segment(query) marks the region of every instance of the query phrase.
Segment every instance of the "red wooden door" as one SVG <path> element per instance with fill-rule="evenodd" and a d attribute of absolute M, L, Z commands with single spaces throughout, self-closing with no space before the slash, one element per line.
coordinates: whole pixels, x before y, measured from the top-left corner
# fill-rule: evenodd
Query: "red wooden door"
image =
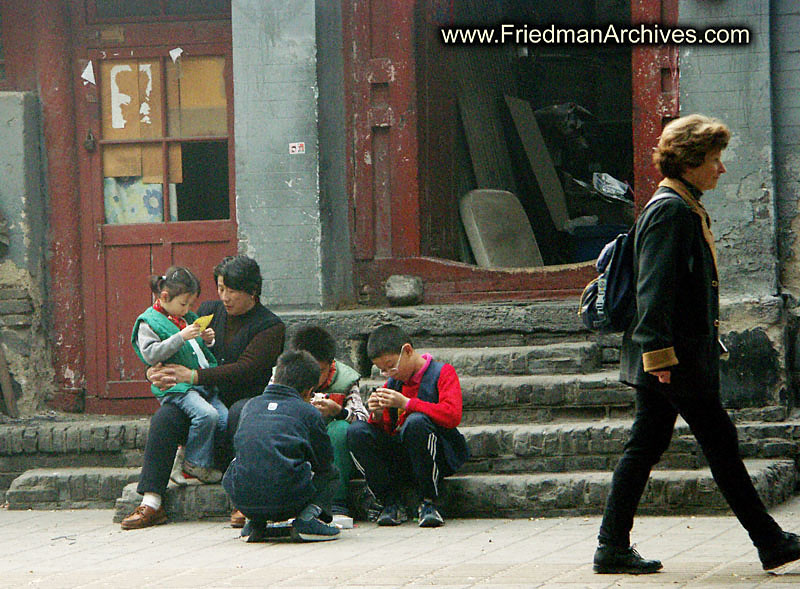
<path fill-rule="evenodd" d="M 233 151 L 232 72 L 229 29 L 211 27 L 211 36 L 198 35 L 198 26 L 150 25 L 132 27 L 111 40 L 115 47 L 79 47 L 76 57 L 76 103 L 82 221 L 83 295 L 86 331 L 87 410 L 114 412 L 147 412 L 156 405 L 144 376 L 145 367 L 133 351 L 130 340 L 134 319 L 153 302 L 147 279 L 152 274 L 162 275 L 171 264 L 189 267 L 201 279 L 201 300 L 217 296 L 212 269 L 224 256 L 237 252 L 233 175 Z"/>

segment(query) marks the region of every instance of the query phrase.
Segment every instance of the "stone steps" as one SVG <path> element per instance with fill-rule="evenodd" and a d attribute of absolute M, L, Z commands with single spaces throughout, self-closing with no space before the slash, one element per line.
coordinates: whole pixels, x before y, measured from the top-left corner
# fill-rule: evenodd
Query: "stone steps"
<path fill-rule="evenodd" d="M 548 374 L 497 376 L 467 376 L 460 379 L 462 389 L 464 425 L 548 422 L 558 419 L 582 418 L 586 419 L 611 418 L 632 415 L 633 399 L 630 389 L 618 381 L 617 371 L 602 371 L 586 374 Z M 383 381 L 375 380 L 362 381 L 362 394 L 366 399 L 370 388 L 381 385 Z"/>
<path fill-rule="evenodd" d="M 424 352 L 430 353 L 435 359 L 453 365 L 460 378 L 467 376 L 508 375 L 560 374 L 596 372 L 601 369 L 603 358 L 603 349 L 596 342 L 577 342 L 569 341 L 544 345 L 459 348 L 425 348 Z M 373 365 L 370 377 L 374 380 L 381 380 L 380 371 Z"/>
<path fill-rule="evenodd" d="M 462 474 L 445 479 L 440 504 L 445 517 L 539 517 L 602 513 L 610 485 L 611 473 L 576 471 L 567 473 L 485 474 Z M 727 512 L 727 505 L 707 469 L 654 471 L 644 493 L 638 513 L 675 514 L 705 514 Z M 183 521 L 203 519 L 227 519 L 233 507 L 221 486 L 216 484 L 169 488 L 165 498 L 165 508 L 171 521 Z M 747 460 L 746 464 L 757 489 L 767 505 L 775 505 L 787 499 L 793 492 L 798 481 L 793 460 Z M 116 503 L 114 521 L 119 522 L 141 502 L 134 483 L 126 486 Z M 351 495 L 357 494 L 364 486 L 364 481 L 352 481 Z M 363 514 L 356 513 L 357 519 L 363 519 Z"/>
<path fill-rule="evenodd" d="M 140 468 L 130 468 L 75 467 L 76 468 L 60 468 L 56 470 L 43 468 L 29 470 L 14 480 L 6 494 L 6 500 L 9 509 L 21 510 L 26 509 L 51 509 L 112 508 L 126 485 L 138 481 Z"/>
<path fill-rule="evenodd" d="M 609 420 L 601 422 L 579 422 L 540 424 L 466 426 L 459 428 L 467 439 L 472 458 L 461 470 L 465 473 L 492 473 L 496 474 L 556 472 L 567 472 L 573 470 L 613 470 L 630 435 L 631 425 L 630 420 Z M 738 426 L 740 454 L 746 458 L 795 458 L 800 452 L 800 422 L 786 422 L 779 425 L 754 423 Z M 701 450 L 686 424 L 680 419 L 676 428 L 670 445 L 658 466 L 659 469 L 680 468 L 701 468 L 707 465 Z"/>

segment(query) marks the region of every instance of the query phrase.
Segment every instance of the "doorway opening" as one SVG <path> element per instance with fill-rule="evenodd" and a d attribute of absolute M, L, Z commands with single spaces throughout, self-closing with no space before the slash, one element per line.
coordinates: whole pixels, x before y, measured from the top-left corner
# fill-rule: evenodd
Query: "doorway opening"
<path fill-rule="evenodd" d="M 579 0 L 572 2 L 513 0 L 467 0 L 458 2 L 423 0 L 416 4 L 416 51 L 418 98 L 421 255 L 491 267 L 491 257 L 481 250 L 492 247 L 521 249 L 509 235 L 509 227 L 529 225 L 537 257 L 524 256 L 515 264 L 513 251 L 500 257 L 503 267 L 554 266 L 596 259 L 601 247 L 633 222 L 633 151 L 631 46 L 608 44 L 444 44 L 441 27 L 456 26 L 499 29 L 504 22 L 531 28 L 600 28 L 631 23 L 631 0 Z M 486 217 L 464 208 L 467 194 L 487 210 Z M 499 206 L 499 190 L 518 207 Z M 511 223 L 509 216 L 519 213 L 521 223 Z"/>

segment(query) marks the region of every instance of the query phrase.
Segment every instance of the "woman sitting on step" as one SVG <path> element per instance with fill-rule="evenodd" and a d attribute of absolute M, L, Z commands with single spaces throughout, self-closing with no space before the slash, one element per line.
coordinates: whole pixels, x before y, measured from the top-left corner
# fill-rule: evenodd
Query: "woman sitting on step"
<path fill-rule="evenodd" d="M 259 302 L 262 280 L 259 266 L 255 260 L 243 255 L 224 258 L 213 270 L 220 300 L 203 302 L 198 310 L 199 316 L 214 314 L 210 325 L 217 337 L 211 348 L 219 363 L 217 367 L 193 370 L 175 364 L 149 368 L 146 377 L 159 388 L 166 389 L 178 383 L 189 383 L 218 388 L 220 398 L 229 409 L 229 424 L 228 435 L 218 453 L 224 463 L 219 465 L 224 470 L 231 455 L 232 439 L 241 409 L 248 399 L 262 393 L 268 383 L 277 358 L 283 350 L 285 331 L 284 322 Z M 167 522 L 167 517 L 162 502 L 170 477 L 177 448 L 186 442 L 190 423 L 185 414 L 172 405 L 162 405 L 152 417 L 137 492 L 143 495 L 142 504 L 120 524 L 126 530 L 143 528 Z"/>

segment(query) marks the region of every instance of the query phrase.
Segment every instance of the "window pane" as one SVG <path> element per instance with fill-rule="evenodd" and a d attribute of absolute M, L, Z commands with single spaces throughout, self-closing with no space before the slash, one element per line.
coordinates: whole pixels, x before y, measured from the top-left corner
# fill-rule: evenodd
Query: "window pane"
<path fill-rule="evenodd" d="M 183 175 L 182 182 L 176 185 L 177 201 L 177 217 L 179 221 L 199 220 L 228 219 L 230 210 L 228 196 L 229 192 L 228 181 L 228 148 L 226 140 L 214 142 L 184 142 L 181 146 Z"/>
<path fill-rule="evenodd" d="M 222 13 L 230 12 L 230 0 L 167 0 L 166 14 L 171 15 L 205 14 Z"/>
<path fill-rule="evenodd" d="M 182 57 L 175 63 L 167 62 L 166 74 L 167 82 L 168 135 L 172 137 L 227 136 L 227 95 L 225 85 L 225 58 L 218 56 Z"/>
<path fill-rule="evenodd" d="M 161 14 L 161 0 L 96 0 L 96 9 L 98 18 L 115 18 L 126 17 L 155 16 Z"/>
<path fill-rule="evenodd" d="M 163 221 L 163 213 L 162 184 L 153 184 L 143 182 L 141 177 L 120 177 L 110 178 L 106 177 L 103 181 L 106 224 L 159 223 Z"/>

